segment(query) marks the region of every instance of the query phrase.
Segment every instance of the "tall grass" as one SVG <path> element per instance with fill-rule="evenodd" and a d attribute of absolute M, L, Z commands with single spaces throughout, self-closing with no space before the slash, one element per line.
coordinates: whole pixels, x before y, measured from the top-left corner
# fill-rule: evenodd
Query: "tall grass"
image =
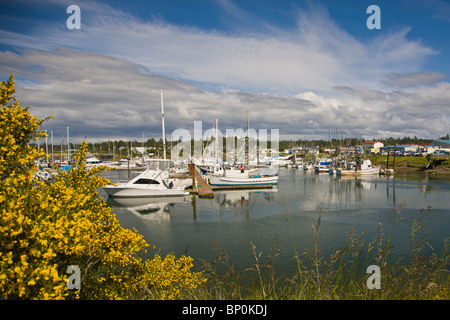
<path fill-rule="evenodd" d="M 329 256 L 321 253 L 318 243 L 324 209 L 319 205 L 316 223 L 312 225 L 312 247 L 300 255 L 297 251 L 289 218 L 289 210 L 286 211 L 286 218 L 291 234 L 297 267 L 295 275 L 289 277 L 277 275 L 273 265 L 281 250 L 278 239 L 274 239 L 272 249 L 267 255 L 268 261 L 263 263 L 262 254 L 252 242 L 251 248 L 255 263 L 242 272 L 237 272 L 229 260 L 227 253 L 216 243 L 215 247 L 219 253 L 217 257 L 212 263 L 203 261 L 202 267 L 208 280 L 205 285 L 185 293 L 184 299 L 297 299 L 354 299 L 358 300 L 373 299 L 450 299 L 450 247 L 449 238 L 444 239 L 443 248 L 436 253 L 428 241 L 428 232 L 424 219 L 430 214 L 431 208 L 423 209 L 410 225 L 410 257 L 391 262 L 390 255 L 392 253 L 391 236 L 385 237 L 381 223 L 378 224 L 378 229 L 375 237 L 366 243 L 365 232 L 357 232 L 356 226 L 348 231 L 344 245 Z M 369 289 L 366 283 L 369 276 L 365 271 L 369 265 L 377 265 L 381 271 L 381 289 Z M 401 214 L 407 201 L 402 201 L 400 207 L 395 209 L 396 221 L 404 220 Z M 425 254 L 426 248 L 431 249 L 431 254 Z"/>

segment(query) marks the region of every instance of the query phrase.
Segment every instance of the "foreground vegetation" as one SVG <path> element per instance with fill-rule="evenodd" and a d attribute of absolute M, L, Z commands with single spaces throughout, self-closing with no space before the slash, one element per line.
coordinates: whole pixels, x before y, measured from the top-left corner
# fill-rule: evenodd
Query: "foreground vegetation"
<path fill-rule="evenodd" d="M 0 84 L 0 285 L 0 299 L 173 299 L 181 297 L 182 290 L 193 289 L 204 283 L 205 279 L 201 273 L 192 272 L 192 258 L 184 255 L 177 260 L 171 253 L 164 258 L 157 254 L 148 259 L 141 258 L 150 246 L 137 231 L 122 228 L 106 203 L 98 197 L 96 189 L 106 184 L 107 180 L 98 176 L 102 168 L 84 171 L 86 146 L 83 142 L 76 158 L 77 164 L 70 172 L 58 171 L 55 181 L 50 184 L 36 179 L 34 173 L 38 170 L 34 160 L 45 155 L 27 143 L 46 136 L 39 128 L 44 121 L 32 116 L 14 97 L 14 79 L 12 75 L 8 81 Z M 69 290 L 67 283 L 68 277 L 67 270 L 69 266 L 78 266 L 81 278 L 81 290 Z"/>
<path fill-rule="evenodd" d="M 236 272 L 226 253 L 218 246 L 219 254 L 213 263 L 205 262 L 203 266 L 209 282 L 193 291 L 184 297 L 190 299 L 312 299 L 327 300 L 331 299 L 372 300 L 415 300 L 419 299 L 450 300 L 450 247 L 449 238 L 445 239 L 441 251 L 425 254 L 426 249 L 430 249 L 424 218 L 430 213 L 430 207 L 420 213 L 410 226 L 410 256 L 404 261 L 391 261 L 390 255 L 393 251 L 390 241 L 390 235 L 386 240 L 380 223 L 377 236 L 368 242 L 364 238 L 365 232 L 358 233 L 354 227 L 347 234 L 345 244 L 335 252 L 327 257 L 322 254 L 317 244 L 319 239 L 322 209 L 318 209 L 318 220 L 312 227 L 312 238 L 311 249 L 301 254 L 296 251 L 294 242 L 294 257 L 297 262 L 297 272 L 291 277 L 277 276 L 273 265 L 281 250 L 275 241 L 271 252 L 265 257 L 251 244 L 255 263 L 242 273 Z M 380 289 L 368 288 L 371 274 L 366 273 L 367 267 L 373 265 L 380 267 Z M 401 213 L 404 203 L 396 211 L 396 220 L 402 220 Z M 290 218 L 286 215 L 287 224 Z"/>
<path fill-rule="evenodd" d="M 98 175 L 102 168 L 84 171 L 86 144 L 82 144 L 76 158 L 78 164 L 69 172 L 59 171 L 55 181 L 50 184 L 36 180 L 34 174 L 37 169 L 34 160 L 45 155 L 28 143 L 46 136 L 39 128 L 44 121 L 34 117 L 14 99 L 14 76 L 0 86 L 0 299 L 300 299 L 450 299 L 449 239 L 445 239 L 441 250 L 427 255 L 424 249 L 429 249 L 425 229 L 424 218 L 431 210 L 423 210 L 411 225 L 410 256 L 407 261 L 391 262 L 389 258 L 392 251 L 389 236 L 386 240 L 380 224 L 376 238 L 367 242 L 363 234 L 353 229 L 348 232 L 345 244 L 328 258 L 322 254 L 318 244 L 323 209 L 319 209 L 317 222 L 313 225 L 311 249 L 303 253 L 296 252 L 294 240 L 293 255 L 297 262 L 297 272 L 292 277 L 278 276 L 273 266 L 281 250 L 275 240 L 272 252 L 262 254 L 252 243 L 255 262 L 245 271 L 237 272 L 229 260 L 227 253 L 218 247 L 218 256 L 214 262 L 203 261 L 199 271 L 193 272 L 193 259 L 184 255 L 178 258 L 171 254 L 163 258 L 157 252 L 148 258 L 143 258 L 150 246 L 136 231 L 122 228 L 106 203 L 97 196 L 96 189 L 109 182 Z M 66 268 L 72 265 L 80 266 L 81 274 L 81 290 L 68 290 Z M 380 266 L 381 289 L 368 289 L 366 268 L 370 265 Z M 400 207 L 396 212 L 398 221 L 402 219 Z M 289 226 L 289 212 L 286 212 L 286 220 Z"/>

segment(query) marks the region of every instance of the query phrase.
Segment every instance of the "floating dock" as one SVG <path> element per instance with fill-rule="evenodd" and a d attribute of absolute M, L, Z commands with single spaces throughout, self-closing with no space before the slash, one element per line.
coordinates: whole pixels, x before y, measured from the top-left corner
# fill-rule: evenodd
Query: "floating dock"
<path fill-rule="evenodd" d="M 201 197 L 213 197 L 214 193 L 210 186 L 203 178 L 195 164 L 189 164 L 189 173 L 193 180 L 192 187 L 192 191 L 198 194 L 200 198 Z"/>

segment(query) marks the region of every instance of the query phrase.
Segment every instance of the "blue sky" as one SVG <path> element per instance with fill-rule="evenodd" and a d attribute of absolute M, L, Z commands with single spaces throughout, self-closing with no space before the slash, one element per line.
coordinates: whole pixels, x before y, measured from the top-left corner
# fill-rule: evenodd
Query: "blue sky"
<path fill-rule="evenodd" d="M 187 1 L 68 1 L 46 0 L 40 1 L 19 0 L 0 3 L 0 80 L 5 80 L 13 72 L 17 80 L 17 95 L 24 105 L 32 105 L 37 116 L 45 117 L 52 113 L 55 117 L 45 127 L 62 136 L 67 125 L 75 139 L 99 140 L 117 138 L 131 140 L 160 135 L 159 90 L 165 91 L 166 123 L 168 134 L 179 127 L 193 131 L 193 121 L 203 120 L 205 129 L 211 128 L 217 117 L 221 129 L 243 127 L 245 110 L 249 110 L 253 128 L 279 129 L 282 138 L 328 138 L 329 128 L 349 130 L 350 135 L 371 138 L 414 136 L 434 138 L 449 133 L 450 79 L 450 2 L 442 0 L 421 1 L 417 0 L 379 1 L 354 0 L 350 1 L 197 0 Z M 370 30 L 366 27 L 367 7 L 374 4 L 381 8 L 381 30 Z M 68 30 L 66 8 L 73 3 L 81 8 L 81 30 Z"/>

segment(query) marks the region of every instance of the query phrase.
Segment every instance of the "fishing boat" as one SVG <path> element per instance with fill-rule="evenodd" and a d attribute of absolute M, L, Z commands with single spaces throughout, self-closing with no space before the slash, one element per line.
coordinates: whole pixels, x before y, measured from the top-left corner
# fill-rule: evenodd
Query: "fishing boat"
<path fill-rule="evenodd" d="M 137 198 L 142 197 L 173 197 L 187 195 L 188 193 L 184 190 L 190 182 L 189 179 L 173 179 L 169 178 L 169 169 L 170 160 L 153 159 L 153 160 L 147 162 L 147 169 L 136 177 L 125 183 L 121 183 L 114 185 L 108 185 L 102 188 L 109 197 Z"/>
<path fill-rule="evenodd" d="M 371 160 L 367 159 L 363 161 L 363 162 L 360 169 L 354 168 L 344 168 L 346 169 L 340 168 L 336 169 L 336 174 L 339 175 L 372 175 L 379 174 L 380 172 L 380 168 L 381 167 L 372 165 Z"/>
<path fill-rule="evenodd" d="M 365 160 L 364 159 L 362 166 L 361 164 L 361 168 L 358 173 L 362 175 L 370 175 L 379 174 L 380 170 L 380 166 L 374 166 L 369 159 Z"/>
<path fill-rule="evenodd" d="M 314 170 L 315 168 L 315 172 L 324 173 L 329 173 L 329 170 L 331 166 L 332 162 L 331 158 L 327 158 L 325 159 L 321 159 L 317 165 L 315 165 Z"/>

